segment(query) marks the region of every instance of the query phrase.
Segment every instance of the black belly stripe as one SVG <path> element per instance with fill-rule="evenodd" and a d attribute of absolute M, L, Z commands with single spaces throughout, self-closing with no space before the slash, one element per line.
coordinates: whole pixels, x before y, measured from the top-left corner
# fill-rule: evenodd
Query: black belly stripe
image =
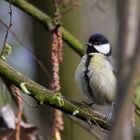
<path fill-rule="evenodd" d="M 94 95 L 92 90 L 90 86 L 90 80 L 88 74 L 89 71 L 88 68 L 90 61 L 93 56 L 87 55 L 87 57 L 85 65 L 86 69 L 84 75 L 85 80 L 87 84 L 87 88 L 88 92 L 90 95 L 90 96 L 94 98 Z"/>

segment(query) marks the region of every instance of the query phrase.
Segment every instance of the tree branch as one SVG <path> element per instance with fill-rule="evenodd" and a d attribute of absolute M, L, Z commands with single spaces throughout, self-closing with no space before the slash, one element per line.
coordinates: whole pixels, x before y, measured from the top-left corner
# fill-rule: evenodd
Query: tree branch
<path fill-rule="evenodd" d="M 82 109 L 80 108 L 81 104 L 74 101 L 69 100 L 64 97 L 62 97 L 62 98 L 64 102 L 64 106 L 60 106 L 54 103 L 52 103 L 50 102 L 54 96 L 55 96 L 53 92 L 40 85 L 33 81 L 29 79 L 25 76 L 19 72 L 14 69 L 5 62 L 2 60 L 0 60 L 0 76 L 11 83 L 12 84 L 13 84 L 21 89 L 21 83 L 26 83 L 26 87 L 29 92 L 30 92 L 29 96 L 33 97 L 39 104 L 46 104 L 50 106 L 54 107 L 68 114 L 72 115 L 75 110 L 77 110 L 80 112 L 75 115 L 75 117 L 76 117 L 87 122 L 88 121 L 89 121 L 94 124 L 99 126 L 104 129 L 109 130 L 111 124 L 106 122 L 106 117 L 98 112 L 92 109 Z"/>
<path fill-rule="evenodd" d="M 28 14 L 34 18 L 45 27 L 46 30 L 50 30 L 50 31 L 54 30 L 57 26 L 53 21 L 53 19 L 49 16 L 38 9 L 34 6 L 28 2 L 24 0 L 11 0 L 11 3 L 27 13 Z M 75 51 L 81 56 L 84 54 L 84 50 L 82 44 L 72 35 L 63 27 L 61 25 L 60 29 L 62 33 L 63 37 L 63 40 Z M 7 1 L 9 0 L 4 0 Z"/>

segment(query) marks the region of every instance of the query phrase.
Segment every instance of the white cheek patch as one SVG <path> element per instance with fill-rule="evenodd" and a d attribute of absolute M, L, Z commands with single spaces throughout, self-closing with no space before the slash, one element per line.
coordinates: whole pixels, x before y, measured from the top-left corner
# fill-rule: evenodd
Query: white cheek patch
<path fill-rule="evenodd" d="M 99 52 L 103 54 L 108 54 L 110 50 L 110 44 L 108 42 L 107 44 L 99 45 L 94 45 L 94 48 Z"/>

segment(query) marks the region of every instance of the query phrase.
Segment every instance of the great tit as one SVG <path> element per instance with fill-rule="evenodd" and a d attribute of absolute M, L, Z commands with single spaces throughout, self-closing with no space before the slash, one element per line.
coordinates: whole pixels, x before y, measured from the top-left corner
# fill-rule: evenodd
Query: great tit
<path fill-rule="evenodd" d="M 100 105 L 111 104 L 112 104 L 113 101 L 115 96 L 116 86 L 116 81 L 115 70 L 112 63 L 111 52 L 111 48 L 110 44 L 108 40 L 105 36 L 100 33 L 96 33 L 91 35 L 87 44 L 87 48 L 86 53 L 82 58 L 80 63 L 77 68 L 75 79 L 76 77 L 76 82 L 81 92 L 87 100 L 89 104 L 91 103 Z"/>

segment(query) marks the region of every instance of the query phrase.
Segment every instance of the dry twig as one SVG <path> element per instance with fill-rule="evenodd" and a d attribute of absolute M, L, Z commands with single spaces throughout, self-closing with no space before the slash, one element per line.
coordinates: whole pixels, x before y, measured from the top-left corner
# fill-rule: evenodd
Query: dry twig
<path fill-rule="evenodd" d="M 17 119 L 16 128 L 16 133 L 15 134 L 16 140 L 20 140 L 21 126 L 22 119 L 23 109 L 22 100 L 20 95 L 20 91 L 19 88 L 15 87 L 17 86 L 12 85 L 11 87 L 11 91 L 16 95 L 18 103 L 18 113 L 17 117 L 18 115 Z"/>

